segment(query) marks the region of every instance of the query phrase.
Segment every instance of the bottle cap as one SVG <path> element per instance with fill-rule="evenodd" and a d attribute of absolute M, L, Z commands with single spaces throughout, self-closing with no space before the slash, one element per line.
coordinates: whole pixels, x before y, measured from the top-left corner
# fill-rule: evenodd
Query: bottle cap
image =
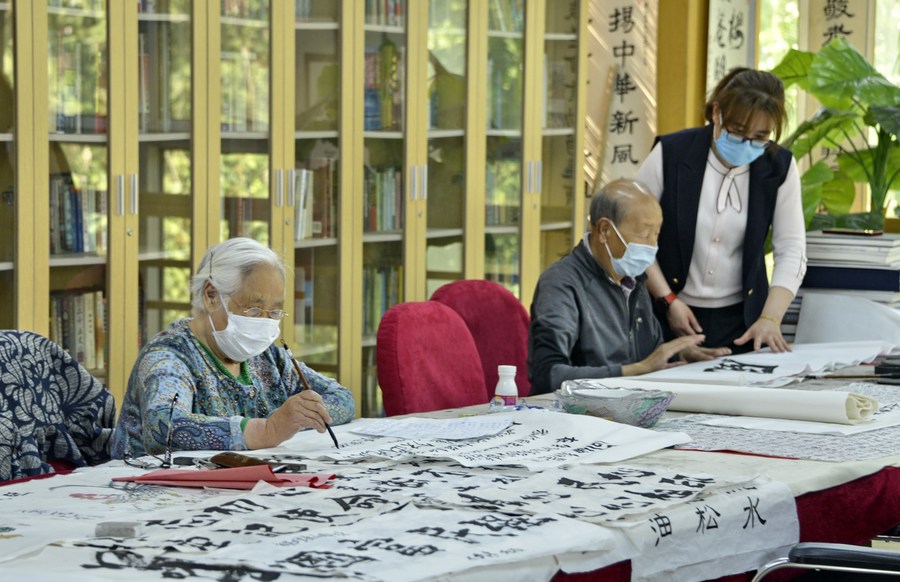
<path fill-rule="evenodd" d="M 512 365 L 498 365 L 498 375 L 506 374 L 510 374 L 515 375 L 516 371 L 516 366 Z"/>

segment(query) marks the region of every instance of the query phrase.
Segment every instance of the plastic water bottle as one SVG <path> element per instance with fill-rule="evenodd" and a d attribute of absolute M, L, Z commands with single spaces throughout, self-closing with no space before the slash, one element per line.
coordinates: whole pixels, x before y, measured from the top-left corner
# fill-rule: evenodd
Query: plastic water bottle
<path fill-rule="evenodd" d="M 518 390 L 515 382 L 516 366 L 508 365 L 498 365 L 498 382 L 495 389 L 495 393 L 494 397 L 491 401 L 489 409 L 492 411 L 497 411 L 510 410 L 517 405 L 518 399 Z"/>

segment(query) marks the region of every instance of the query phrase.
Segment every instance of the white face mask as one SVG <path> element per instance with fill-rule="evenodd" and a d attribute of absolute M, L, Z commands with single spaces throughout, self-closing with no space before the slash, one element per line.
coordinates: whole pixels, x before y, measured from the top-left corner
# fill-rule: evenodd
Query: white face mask
<path fill-rule="evenodd" d="M 210 316 L 210 321 L 213 336 L 218 346 L 225 356 L 235 362 L 243 362 L 264 352 L 280 335 L 280 321 L 266 317 L 250 317 L 233 314 L 225 306 L 225 298 L 224 295 L 222 304 L 229 319 L 226 328 L 220 331 L 216 331 Z"/>
<path fill-rule="evenodd" d="M 655 259 L 658 247 L 654 246 L 637 243 L 627 243 L 619 232 L 615 224 L 611 222 L 610 223 L 620 240 L 626 247 L 625 253 L 619 258 L 614 257 L 605 242 L 607 252 L 608 252 L 613 269 L 620 275 L 634 278 L 644 273 L 653 263 Z"/>

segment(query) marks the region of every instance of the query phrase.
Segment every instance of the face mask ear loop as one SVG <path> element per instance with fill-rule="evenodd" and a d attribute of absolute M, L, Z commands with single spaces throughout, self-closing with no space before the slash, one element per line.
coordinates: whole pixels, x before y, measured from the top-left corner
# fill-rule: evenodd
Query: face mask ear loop
<path fill-rule="evenodd" d="M 619 231 L 618 230 L 614 222 L 610 221 L 610 224 L 613 228 L 618 237 L 627 250 L 629 243 L 626 242 Z"/>

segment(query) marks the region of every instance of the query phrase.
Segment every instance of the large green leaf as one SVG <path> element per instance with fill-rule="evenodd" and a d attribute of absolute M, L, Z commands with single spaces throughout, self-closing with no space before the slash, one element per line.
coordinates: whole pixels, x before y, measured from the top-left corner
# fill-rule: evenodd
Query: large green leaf
<path fill-rule="evenodd" d="M 789 148 L 798 159 L 806 155 L 824 141 L 823 145 L 834 148 L 834 143 L 844 143 L 846 134 L 853 135 L 857 133 L 855 123 L 862 118 L 860 114 L 848 111 L 820 108 L 813 117 L 801 123 L 792 135 L 782 142 L 783 147 Z"/>
<path fill-rule="evenodd" d="M 871 172 L 873 164 L 873 155 L 876 153 L 874 147 L 860 152 L 857 158 L 853 158 L 847 155 L 838 155 L 838 162 L 840 169 L 845 173 L 853 180 L 857 182 L 868 182 L 868 176 L 859 163 L 860 160 Z M 900 147 L 896 144 L 890 149 L 886 165 L 887 170 L 890 176 L 900 170 Z M 894 178 L 891 189 L 900 189 L 900 174 Z"/>
<path fill-rule="evenodd" d="M 801 177 L 801 192 L 805 223 L 809 225 L 814 215 L 820 210 L 821 202 L 822 184 L 832 179 L 833 173 L 829 166 L 822 160 L 809 168 Z"/>
<path fill-rule="evenodd" d="M 855 48 L 842 38 L 837 38 L 817 52 L 810 67 L 807 89 L 812 93 L 825 105 L 836 108 L 847 108 L 846 101 L 855 97 L 866 105 L 900 105 L 900 89 L 882 76 Z"/>
<path fill-rule="evenodd" d="M 813 216 L 818 212 L 821 204 L 821 190 L 822 188 L 820 183 L 808 185 L 803 184 L 801 192 L 802 194 L 802 202 L 805 225 L 809 226 Z"/>
<path fill-rule="evenodd" d="M 783 81 L 785 88 L 791 87 L 795 84 L 807 91 L 807 81 L 809 70 L 815 53 L 790 49 L 782 60 L 771 72 L 777 76 Z"/>
<path fill-rule="evenodd" d="M 872 105 L 869 110 L 869 114 L 873 122 L 878 124 L 884 130 L 896 137 L 900 134 L 900 107 L 896 106 L 890 106 Z"/>
<path fill-rule="evenodd" d="M 845 173 L 841 171 L 835 171 L 832 179 L 822 184 L 821 195 L 821 204 L 832 214 L 843 214 L 849 212 L 856 196 L 856 186 L 853 180 Z"/>
<path fill-rule="evenodd" d="M 834 177 L 834 172 L 825 161 L 819 161 L 812 166 L 801 176 L 801 184 L 804 186 L 820 185 L 833 179 Z"/>

